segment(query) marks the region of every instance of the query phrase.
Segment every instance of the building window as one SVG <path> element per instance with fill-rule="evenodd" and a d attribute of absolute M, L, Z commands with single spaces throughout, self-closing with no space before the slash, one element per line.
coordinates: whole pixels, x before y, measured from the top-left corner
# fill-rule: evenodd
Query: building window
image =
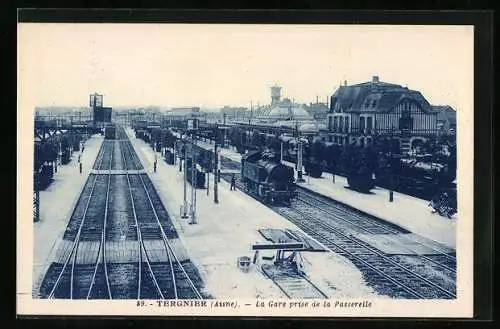
<path fill-rule="evenodd" d="M 366 127 L 369 133 L 371 131 L 372 127 L 372 117 L 367 117 L 367 122 L 366 120 L 367 127 Z"/>
<path fill-rule="evenodd" d="M 347 133 L 349 130 L 349 117 L 345 116 L 347 117 L 344 117 L 344 131 Z"/>
<path fill-rule="evenodd" d="M 329 130 L 332 130 L 333 128 L 333 118 L 334 117 L 330 116 L 328 118 L 328 124 Z"/>
<path fill-rule="evenodd" d="M 342 117 L 339 117 L 339 132 L 343 132 L 343 125 L 344 121 Z"/>
<path fill-rule="evenodd" d="M 337 116 L 335 116 L 334 119 L 334 126 L 333 131 L 337 132 L 338 128 L 338 121 L 339 117 Z"/>
<path fill-rule="evenodd" d="M 359 128 L 360 130 L 364 130 L 365 128 L 365 118 L 364 116 L 360 116 L 360 124 Z"/>
<path fill-rule="evenodd" d="M 376 107 L 376 103 L 377 103 L 375 99 L 374 99 L 372 103 L 371 107 L 374 108 Z"/>

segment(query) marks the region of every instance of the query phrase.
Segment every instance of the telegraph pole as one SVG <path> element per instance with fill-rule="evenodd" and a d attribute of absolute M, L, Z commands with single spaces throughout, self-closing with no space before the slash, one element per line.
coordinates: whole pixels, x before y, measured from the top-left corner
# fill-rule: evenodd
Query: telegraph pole
<path fill-rule="evenodd" d="M 192 189 L 191 190 L 191 220 L 190 224 L 195 224 L 197 223 L 196 218 L 196 171 L 195 173 L 196 166 L 195 161 L 196 157 L 195 155 L 196 135 L 194 131 L 192 137 L 191 158 L 191 185 Z"/>
<path fill-rule="evenodd" d="M 249 124 L 250 126 L 253 116 L 253 103 L 251 100 L 251 111 L 250 115 Z"/>
<path fill-rule="evenodd" d="M 283 164 L 283 141 L 281 141 L 280 146 L 280 163 Z"/>
<path fill-rule="evenodd" d="M 214 203 L 218 204 L 219 203 L 218 196 L 218 154 L 217 144 L 215 141 L 214 146 Z"/>
<path fill-rule="evenodd" d="M 183 187 L 183 213 L 181 217 L 182 219 L 188 218 L 187 213 L 187 188 L 186 184 L 187 176 L 187 146 L 184 142 L 184 173 L 183 178 L 184 176 Z"/>
<path fill-rule="evenodd" d="M 304 180 L 302 176 L 302 144 L 299 133 L 298 125 L 298 121 L 296 121 L 296 126 L 297 146 L 297 181 L 300 182 L 304 182 Z"/>
<path fill-rule="evenodd" d="M 181 147 L 185 148 L 184 149 L 184 155 L 186 151 L 186 148 L 183 142 L 182 141 L 182 133 L 181 135 L 180 143 L 178 143 L 179 147 L 178 146 L 179 163 L 179 172 L 182 172 L 182 161 L 181 154 L 182 156 Z M 184 160 L 185 162 L 185 159 Z"/>
<path fill-rule="evenodd" d="M 207 196 L 209 195 L 210 179 L 209 174 L 210 174 L 209 170 L 206 171 L 207 183 Z"/>
<path fill-rule="evenodd" d="M 223 115 L 223 121 L 224 129 L 222 134 L 222 138 L 221 147 L 226 147 L 225 141 L 226 137 L 226 128 L 225 130 L 226 120 L 227 115 L 225 112 Z"/>

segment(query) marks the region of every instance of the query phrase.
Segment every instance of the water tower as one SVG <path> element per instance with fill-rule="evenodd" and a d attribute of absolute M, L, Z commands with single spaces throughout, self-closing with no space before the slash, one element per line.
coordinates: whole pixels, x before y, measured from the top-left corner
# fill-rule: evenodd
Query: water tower
<path fill-rule="evenodd" d="M 271 105 L 274 105 L 279 103 L 280 102 L 281 92 L 281 87 L 276 85 L 275 85 L 271 87 Z"/>

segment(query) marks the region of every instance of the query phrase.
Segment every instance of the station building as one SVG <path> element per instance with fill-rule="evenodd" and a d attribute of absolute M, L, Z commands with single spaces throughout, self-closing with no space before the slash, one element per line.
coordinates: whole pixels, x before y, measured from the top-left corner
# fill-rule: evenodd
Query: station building
<path fill-rule="evenodd" d="M 342 145 L 348 143 L 357 142 L 363 144 L 369 142 L 376 136 L 390 136 L 399 140 L 402 153 L 409 152 L 413 143 L 423 143 L 427 138 L 438 135 L 438 119 L 439 109 L 431 105 L 420 92 L 395 84 L 380 81 L 379 76 L 374 76 L 371 81 L 348 86 L 346 82 L 341 86 L 337 90 L 330 98 L 330 111 L 328 118 L 329 141 Z"/>

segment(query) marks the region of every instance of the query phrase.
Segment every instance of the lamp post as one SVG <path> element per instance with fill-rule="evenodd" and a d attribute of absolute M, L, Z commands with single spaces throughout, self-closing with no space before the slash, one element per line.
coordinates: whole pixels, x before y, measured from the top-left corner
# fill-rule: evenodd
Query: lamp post
<path fill-rule="evenodd" d="M 302 143 L 300 137 L 298 125 L 298 121 L 296 121 L 296 130 L 297 150 L 297 181 L 299 182 L 303 182 L 305 181 L 302 176 Z"/>
<path fill-rule="evenodd" d="M 153 166 L 154 173 L 156 173 L 157 167 L 157 154 L 155 150 L 154 155 L 154 168 Z"/>

